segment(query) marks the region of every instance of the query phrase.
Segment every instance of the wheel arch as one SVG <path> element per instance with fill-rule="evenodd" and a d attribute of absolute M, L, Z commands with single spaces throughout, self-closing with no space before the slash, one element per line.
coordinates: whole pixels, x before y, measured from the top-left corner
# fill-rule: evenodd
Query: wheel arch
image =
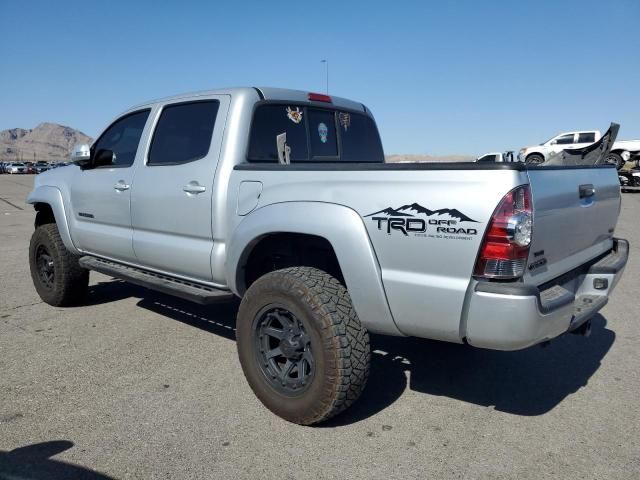
<path fill-rule="evenodd" d="M 298 239 L 304 244 L 326 249 L 323 259 L 331 266 L 331 260 L 334 255 L 337 271 L 329 272 L 343 281 L 351 297 L 355 309 L 362 323 L 371 331 L 392 335 L 402 335 L 394 322 L 385 293 L 378 261 L 361 218 L 354 210 L 340 205 L 318 202 L 286 202 L 270 205 L 257 209 L 243 219 L 229 239 L 226 266 L 226 275 L 230 289 L 239 296 L 243 296 L 251 280 L 251 269 L 260 253 L 260 248 L 270 241 L 284 239 L 288 242 Z M 316 264 L 307 266 L 322 267 Z"/>
<path fill-rule="evenodd" d="M 539 156 L 540 156 L 544 159 L 542 160 L 546 160 L 546 158 L 545 154 L 541 151 L 536 150 L 534 151 L 528 152 L 525 158 L 525 161 L 528 161 L 529 158 L 534 155 Z"/>
<path fill-rule="evenodd" d="M 35 227 L 48 223 L 56 223 L 61 238 L 66 248 L 75 254 L 79 253 L 72 240 L 63 201 L 62 194 L 58 188 L 50 186 L 40 186 L 30 193 L 27 199 L 27 203 L 33 205 L 37 213 L 34 223 Z"/>

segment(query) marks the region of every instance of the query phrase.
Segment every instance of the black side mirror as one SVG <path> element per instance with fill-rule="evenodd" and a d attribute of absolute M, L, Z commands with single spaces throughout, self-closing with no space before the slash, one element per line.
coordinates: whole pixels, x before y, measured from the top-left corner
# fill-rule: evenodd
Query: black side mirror
<path fill-rule="evenodd" d="M 111 166 L 115 164 L 116 157 L 115 153 L 111 150 L 105 149 L 101 149 L 96 152 L 92 162 L 92 167 Z"/>

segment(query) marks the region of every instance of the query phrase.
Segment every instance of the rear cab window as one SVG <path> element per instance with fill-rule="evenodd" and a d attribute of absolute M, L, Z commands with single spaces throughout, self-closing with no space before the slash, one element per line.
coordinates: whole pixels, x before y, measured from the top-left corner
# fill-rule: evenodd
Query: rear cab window
<path fill-rule="evenodd" d="M 287 145 L 291 148 L 290 159 L 292 163 L 301 162 L 365 162 L 384 163 L 384 154 L 378 131 L 373 119 L 363 113 L 345 110 L 329 106 L 325 108 L 313 105 L 300 104 L 272 103 L 258 104 L 254 112 L 249 141 L 248 158 L 249 162 L 278 162 L 276 138 L 281 133 L 287 133 Z"/>

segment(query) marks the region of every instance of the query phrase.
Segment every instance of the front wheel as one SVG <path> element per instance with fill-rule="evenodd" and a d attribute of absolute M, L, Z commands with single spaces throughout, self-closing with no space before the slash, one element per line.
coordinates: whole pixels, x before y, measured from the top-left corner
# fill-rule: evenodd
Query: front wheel
<path fill-rule="evenodd" d="M 32 279 L 37 292 L 44 302 L 54 306 L 71 306 L 80 303 L 85 296 L 89 280 L 89 271 L 79 266 L 77 257 L 67 250 L 63 243 L 55 223 L 40 225 L 32 235 L 29 251 L 29 262 Z"/>
<path fill-rule="evenodd" d="M 294 267 L 268 273 L 253 283 L 242 300 L 237 319 L 237 345 L 240 361 L 246 378 L 253 391 L 265 406 L 277 415 L 293 423 L 308 425 L 324 421 L 348 408 L 360 395 L 368 379 L 370 360 L 369 334 L 360 322 L 352 306 L 348 292 L 338 280 L 325 272 L 311 267 Z"/>
<path fill-rule="evenodd" d="M 540 164 L 544 162 L 545 161 L 543 156 L 539 154 L 531 154 L 526 157 L 526 164 L 533 165 Z"/>

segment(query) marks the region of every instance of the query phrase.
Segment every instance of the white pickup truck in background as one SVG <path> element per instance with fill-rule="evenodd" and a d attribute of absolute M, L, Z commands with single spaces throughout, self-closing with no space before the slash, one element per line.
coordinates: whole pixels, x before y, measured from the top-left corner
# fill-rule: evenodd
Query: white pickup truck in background
<path fill-rule="evenodd" d="M 558 153 L 563 150 L 574 149 L 580 149 L 599 141 L 603 134 L 598 130 L 583 131 L 565 132 L 558 135 L 539 145 L 522 148 L 519 152 L 518 156 L 518 160 L 531 164 L 536 164 L 545 162 L 551 154 Z M 607 157 L 608 162 L 615 164 L 618 169 L 622 167 L 627 160 L 636 152 L 640 152 L 640 140 L 630 140 L 626 141 L 616 141 L 613 146 Z"/>

